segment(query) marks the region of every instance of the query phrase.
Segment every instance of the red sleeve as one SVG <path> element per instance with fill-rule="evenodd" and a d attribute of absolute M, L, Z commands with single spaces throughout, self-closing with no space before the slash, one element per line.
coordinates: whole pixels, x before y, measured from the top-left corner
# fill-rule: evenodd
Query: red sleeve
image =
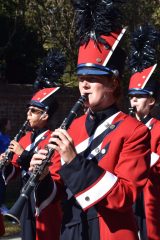
<path fill-rule="evenodd" d="M 146 183 L 148 177 L 150 166 L 150 150 L 149 146 L 150 138 L 148 131 L 141 125 L 135 129 L 133 133 L 128 140 L 124 143 L 122 151 L 119 157 L 118 163 L 115 169 L 115 174 L 118 179 L 117 183 L 113 189 L 110 192 L 103 203 L 109 208 L 121 209 L 124 210 L 131 206 L 136 199 L 139 192 L 143 188 Z"/>

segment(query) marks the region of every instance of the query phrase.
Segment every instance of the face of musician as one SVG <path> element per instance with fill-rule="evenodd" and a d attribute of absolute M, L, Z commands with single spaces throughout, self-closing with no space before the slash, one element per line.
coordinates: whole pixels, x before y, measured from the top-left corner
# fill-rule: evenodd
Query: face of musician
<path fill-rule="evenodd" d="M 83 75 L 78 77 L 79 83 L 79 88 L 81 95 L 86 95 L 88 96 L 88 100 L 86 103 L 85 107 L 88 108 L 93 109 L 91 110 L 95 112 L 97 111 L 101 111 L 112 105 L 112 104 L 116 102 L 115 91 L 119 85 L 119 83 L 117 79 L 113 79 L 106 76 L 90 75 Z"/>
<path fill-rule="evenodd" d="M 136 94 L 138 95 L 131 95 L 129 96 L 131 107 L 136 107 L 136 115 L 140 116 L 138 117 L 143 117 L 147 116 L 150 112 L 151 108 L 153 107 L 155 103 L 155 99 L 153 97 L 146 95 L 138 94 L 140 95 Z"/>
<path fill-rule="evenodd" d="M 45 127 L 46 124 L 49 116 L 48 115 L 45 111 L 39 108 L 32 106 L 30 106 L 27 110 L 27 120 L 28 120 L 31 127 L 35 129 L 37 128 L 41 128 Z"/>

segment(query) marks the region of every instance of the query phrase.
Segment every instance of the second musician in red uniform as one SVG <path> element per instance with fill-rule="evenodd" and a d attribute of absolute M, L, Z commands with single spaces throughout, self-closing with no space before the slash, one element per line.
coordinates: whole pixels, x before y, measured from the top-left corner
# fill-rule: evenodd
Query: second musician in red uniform
<path fill-rule="evenodd" d="M 139 228 L 140 228 L 141 239 L 156 240 L 160 240 L 160 210 L 159 206 L 160 198 L 160 182 L 159 178 L 160 170 L 160 160 L 159 162 L 160 154 L 160 121 L 152 117 L 151 111 L 154 106 L 156 102 L 157 94 L 157 90 L 159 89 L 159 85 L 157 81 L 157 77 L 156 50 L 155 48 L 157 39 L 156 35 L 156 31 L 154 27 L 148 26 L 140 26 L 137 30 L 133 35 L 131 57 L 130 61 L 133 72 L 130 81 L 128 94 L 129 94 L 130 101 L 131 107 L 135 108 L 135 117 L 147 126 L 151 133 L 151 154 L 150 173 L 149 178 L 145 186 L 143 191 L 143 195 L 137 200 L 135 213 L 138 217 Z"/>

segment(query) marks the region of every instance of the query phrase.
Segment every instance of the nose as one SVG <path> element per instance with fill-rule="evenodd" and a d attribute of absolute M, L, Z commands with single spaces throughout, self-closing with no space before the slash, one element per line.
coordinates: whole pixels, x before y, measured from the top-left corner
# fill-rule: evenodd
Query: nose
<path fill-rule="evenodd" d="M 137 97 L 135 95 L 132 100 L 135 101 L 137 101 Z"/>
<path fill-rule="evenodd" d="M 130 100 L 135 101 L 137 101 L 137 97 L 135 96 L 130 96 Z"/>
<path fill-rule="evenodd" d="M 30 109 L 28 109 L 27 114 L 27 116 L 31 115 L 31 113 Z"/>
<path fill-rule="evenodd" d="M 84 80 L 81 81 L 81 86 L 86 89 L 90 88 L 88 87 L 90 86 L 88 81 L 84 79 Z"/>

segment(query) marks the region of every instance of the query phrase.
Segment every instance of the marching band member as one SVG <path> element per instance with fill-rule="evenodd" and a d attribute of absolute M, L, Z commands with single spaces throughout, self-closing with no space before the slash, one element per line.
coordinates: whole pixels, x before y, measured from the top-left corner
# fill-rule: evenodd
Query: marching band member
<path fill-rule="evenodd" d="M 151 111 L 154 106 L 156 102 L 157 96 L 157 91 L 159 87 L 157 80 L 156 69 L 157 66 L 156 61 L 156 44 L 158 41 L 158 35 L 155 29 L 149 25 L 145 26 L 139 26 L 137 30 L 133 35 L 132 44 L 132 48 L 130 59 L 130 66 L 133 71 L 130 80 L 129 89 L 128 93 L 130 101 L 131 107 L 135 108 L 135 117 L 147 126 L 151 133 L 151 161 L 150 166 L 151 168 L 149 178 L 144 188 L 143 193 L 136 203 L 135 208 L 135 214 L 139 217 L 137 217 L 141 235 L 141 239 L 156 240 L 160 240 L 160 210 L 159 206 L 160 198 L 160 179 L 159 181 L 160 165 L 159 159 L 160 153 L 160 121 L 152 117 Z M 146 217 L 146 223 L 144 222 Z M 145 234 L 147 229 L 147 235 Z"/>
<path fill-rule="evenodd" d="M 79 49 L 77 72 L 79 84 L 80 94 L 87 96 L 86 107 L 88 109 L 87 113 L 76 119 L 71 126 L 68 131 L 60 128 L 54 131 L 49 141 L 49 146 L 56 150 L 52 160 L 61 159 L 62 166 L 59 172 L 61 178 L 64 184 L 65 192 L 61 195 L 63 212 L 63 216 L 60 240 L 98 240 L 102 239 L 117 240 L 125 239 L 134 240 L 138 240 L 138 232 L 132 208 L 133 204 L 146 182 L 148 176 L 150 160 L 150 145 L 149 147 L 150 133 L 146 126 L 129 116 L 120 111 L 117 107 L 120 91 L 120 81 L 122 76 L 125 59 L 125 54 L 120 46 L 121 40 L 125 32 L 125 28 L 120 28 L 118 14 L 118 24 L 116 20 L 118 12 L 113 8 L 114 2 L 107 3 L 106 1 L 92 1 L 92 4 L 87 1 L 74 1 L 78 16 L 78 32 L 82 34 L 79 38 L 81 45 Z M 37 207 L 45 201 L 40 199 L 42 188 L 45 184 L 50 188 L 50 193 L 45 190 L 46 198 L 50 196 L 56 185 L 52 175 L 52 170 L 50 167 L 50 172 L 46 172 L 42 178 L 35 192 Z M 31 158 L 30 171 L 34 169 L 37 164 L 41 164 L 45 158 L 46 150 L 42 149 Z M 54 199 L 60 195 L 57 190 L 56 196 L 50 198 L 50 202 L 46 208 L 48 208 Z M 87 32 L 80 27 L 81 20 L 83 27 L 86 26 Z M 91 9 L 90 16 L 86 11 Z M 52 212 L 52 217 L 55 217 L 54 212 Z"/>
<path fill-rule="evenodd" d="M 49 52 L 45 60 L 39 70 L 39 74 L 37 78 L 35 83 L 37 88 L 42 88 L 34 94 L 28 105 L 27 112 L 27 119 L 29 123 L 30 130 L 21 138 L 19 142 L 12 140 L 9 147 L 9 151 L 14 152 L 14 155 L 12 161 L 7 167 L 5 167 L 3 174 L 7 185 L 9 180 L 16 176 L 19 172 L 22 176 L 22 185 L 24 186 L 27 181 L 29 177 L 28 169 L 30 164 L 30 161 L 35 151 L 39 150 L 39 145 L 51 137 L 51 131 L 48 127 L 48 124 L 58 107 L 58 104 L 54 96 L 59 92 L 59 87 L 54 87 L 43 88 L 44 84 L 49 85 L 47 86 L 55 85 L 55 80 L 58 80 L 61 74 L 63 73 L 65 64 L 64 56 L 57 51 L 58 50 L 54 50 Z M 36 212 L 35 205 L 34 193 L 32 193 L 30 197 L 27 201 L 23 209 L 20 220 L 22 230 L 21 234 L 23 240 L 49 240 L 53 239 L 52 231 L 54 231 L 54 240 L 58 240 L 59 236 L 61 221 L 61 212 L 60 205 L 58 201 L 52 204 L 49 209 L 45 209 L 45 203 L 38 212 Z M 60 168 L 60 163 L 55 161 L 53 171 L 53 177 L 57 182 L 61 182 L 59 176 L 56 171 Z M 53 210 L 56 216 L 56 221 L 49 216 Z M 41 199 L 43 199 L 43 190 L 41 193 Z M 47 198 L 46 203 L 47 205 Z"/>
<path fill-rule="evenodd" d="M 12 161 L 4 170 L 3 174 L 5 178 L 6 184 L 20 172 L 22 179 L 22 185 L 24 185 L 28 179 L 28 170 L 30 162 L 35 150 L 39 148 L 39 144 L 47 139 L 51 138 L 51 132 L 48 128 L 47 125 L 49 117 L 53 114 L 49 110 L 51 106 L 54 110 L 56 107 L 56 103 L 53 104 L 54 100 L 54 95 L 59 88 L 58 86 L 54 88 L 45 88 L 37 92 L 32 98 L 29 104 L 27 111 L 27 118 L 31 131 L 28 131 L 25 136 L 21 138 L 19 142 L 12 140 L 9 149 L 15 153 L 13 157 Z M 50 229 L 53 230 L 54 226 L 53 221 L 49 220 L 45 218 L 46 212 L 42 210 L 40 217 L 37 217 L 37 224 L 35 218 L 35 205 L 34 194 L 31 194 L 31 196 L 26 203 L 22 212 L 20 221 L 22 230 L 21 235 L 23 240 L 45 239 L 44 234 L 45 234 L 47 240 L 52 238 L 49 234 L 51 234 Z M 61 216 L 60 207 L 56 203 L 54 211 L 57 216 L 57 222 L 59 222 Z M 54 176 L 57 180 L 59 178 L 56 172 L 59 168 L 61 164 L 55 163 L 54 168 L 55 171 Z M 47 227 L 47 233 L 42 232 L 38 229 L 41 224 L 45 231 Z M 55 227 L 55 231 L 58 232 L 59 227 L 57 224 L 57 230 Z M 40 196 L 43 198 L 43 191 Z M 58 239 L 56 235 L 54 239 Z"/>

